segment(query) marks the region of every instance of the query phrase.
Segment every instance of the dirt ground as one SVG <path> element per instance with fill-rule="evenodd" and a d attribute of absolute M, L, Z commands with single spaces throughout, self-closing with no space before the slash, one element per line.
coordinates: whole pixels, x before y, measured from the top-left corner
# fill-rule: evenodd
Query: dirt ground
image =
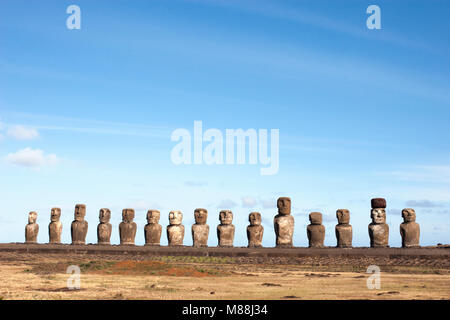
<path fill-rule="evenodd" d="M 249 258 L 219 257 L 162 256 L 158 257 L 106 256 L 67 254 L 44 254 L 10 253 L 0 252 L 0 299 L 253 299 L 399 299 L 450 299 L 450 270 L 447 263 L 422 263 L 418 260 L 413 263 L 396 263 L 390 260 L 328 261 L 313 258 L 281 259 L 263 261 Z M 377 263 L 380 268 L 380 289 L 368 289 L 366 282 L 370 274 L 366 273 L 367 266 Z M 77 265 L 81 270 L 79 290 L 68 290 L 67 281 L 71 275 L 65 272 L 70 265 Z"/>

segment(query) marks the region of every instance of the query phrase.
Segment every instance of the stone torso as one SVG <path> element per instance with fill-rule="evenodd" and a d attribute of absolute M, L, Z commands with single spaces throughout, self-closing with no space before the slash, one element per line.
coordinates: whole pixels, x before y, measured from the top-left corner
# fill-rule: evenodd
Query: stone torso
<path fill-rule="evenodd" d="M 49 243 L 61 243 L 62 223 L 59 221 L 54 221 L 49 224 Z"/>
<path fill-rule="evenodd" d="M 402 247 L 417 247 L 421 245 L 419 245 L 420 231 L 420 227 L 418 223 L 414 222 L 405 222 L 400 224 L 400 231 L 402 239 Z"/>
<path fill-rule="evenodd" d="M 36 243 L 39 230 L 39 225 L 36 223 L 32 223 L 34 224 L 27 224 L 25 229 L 25 233 L 26 243 Z"/>
<path fill-rule="evenodd" d="M 85 241 L 88 229 L 88 225 L 87 221 L 76 221 L 76 220 L 72 222 L 71 227 L 72 244 L 85 244 Z"/>
<path fill-rule="evenodd" d="M 371 247 L 388 247 L 389 233 L 389 226 L 386 224 L 377 224 L 371 223 L 369 226 L 369 232 Z"/>
<path fill-rule="evenodd" d="M 99 223 L 97 228 L 97 232 L 98 244 L 110 244 L 110 240 L 112 229 L 112 225 L 109 223 Z"/>
<path fill-rule="evenodd" d="M 168 242 L 169 246 L 182 246 L 183 244 L 185 229 L 183 225 L 170 225 L 168 226 L 167 227 L 167 232 Z"/>
<path fill-rule="evenodd" d="M 309 247 L 323 247 L 324 245 L 325 231 L 325 227 L 322 225 L 311 225 L 311 224 L 307 226 L 307 234 L 309 241 Z"/>
<path fill-rule="evenodd" d="M 218 246 L 221 247 L 232 247 L 233 245 L 234 240 L 235 228 L 233 224 L 230 224 L 226 225 L 219 225 L 217 228 L 217 234 L 219 242 Z"/>
<path fill-rule="evenodd" d="M 207 247 L 207 245 L 209 234 L 209 225 L 205 224 L 196 224 L 192 225 L 192 232 L 193 246 L 196 247 Z"/>
<path fill-rule="evenodd" d="M 349 224 L 337 224 L 335 228 L 335 232 L 337 240 L 337 247 L 345 248 L 349 248 L 352 247 L 352 226 Z"/>
<path fill-rule="evenodd" d="M 276 246 L 292 246 L 293 244 L 292 237 L 293 239 L 294 223 L 294 218 L 290 215 L 286 215 L 278 214 L 274 219 L 274 226 L 276 234 Z"/>
<path fill-rule="evenodd" d="M 137 224 L 134 222 L 121 222 L 119 226 L 120 242 L 121 245 L 134 245 L 135 243 L 135 237 L 137 228 Z"/>
<path fill-rule="evenodd" d="M 151 223 L 153 224 L 147 224 L 144 229 L 145 239 L 145 244 L 148 245 L 160 245 L 160 241 L 162 232 L 162 226 L 159 224 L 155 224 Z"/>
<path fill-rule="evenodd" d="M 262 245 L 262 241 L 264 229 L 262 225 L 250 225 L 247 227 L 248 247 L 261 247 Z"/>

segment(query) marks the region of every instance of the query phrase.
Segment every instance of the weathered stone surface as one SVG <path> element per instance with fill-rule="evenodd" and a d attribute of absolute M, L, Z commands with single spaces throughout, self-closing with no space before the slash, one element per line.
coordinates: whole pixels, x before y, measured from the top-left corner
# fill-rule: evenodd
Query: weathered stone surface
<path fill-rule="evenodd" d="M 137 224 L 133 221 L 135 216 L 135 212 L 134 209 L 127 208 L 122 210 L 122 221 L 119 225 L 120 244 L 123 245 L 134 245 L 135 243 L 135 239 L 137 228 Z"/>
<path fill-rule="evenodd" d="M 110 245 L 110 240 L 112 232 L 112 227 L 111 223 L 109 223 L 111 217 L 111 213 L 109 209 L 107 208 L 102 208 L 99 212 L 99 220 L 100 222 L 97 227 L 97 241 L 99 245 Z"/>
<path fill-rule="evenodd" d="M 207 245 L 209 234 L 209 225 L 206 224 L 208 214 L 206 209 L 200 208 L 194 210 L 195 223 L 192 227 L 192 231 L 191 229 L 192 234 L 193 244 L 194 247 L 207 247 Z"/>
<path fill-rule="evenodd" d="M 370 245 L 372 247 L 389 247 L 389 227 L 386 223 L 386 213 L 385 209 L 386 205 L 386 201 L 382 198 L 376 198 L 371 201 L 372 208 L 371 213 L 372 223 L 369 224 L 368 231 L 369 229 Z M 373 207 L 378 206 L 380 207 Z"/>
<path fill-rule="evenodd" d="M 419 224 L 415 222 L 416 220 L 416 214 L 414 209 L 410 208 L 406 208 L 402 210 L 402 215 L 404 222 L 400 226 L 400 232 L 402 239 L 402 247 L 409 248 L 420 247 L 420 240 L 419 242 L 420 234 L 420 228 Z"/>
<path fill-rule="evenodd" d="M 264 230 L 263 226 L 261 224 L 261 214 L 258 212 L 251 212 L 249 215 L 249 220 L 250 224 L 247 228 L 248 247 L 262 247 L 262 241 Z"/>
<path fill-rule="evenodd" d="M 386 199 L 382 198 L 375 198 L 371 199 L 371 206 L 373 209 L 376 208 L 386 208 Z"/>
<path fill-rule="evenodd" d="M 71 230 L 72 244 L 74 245 L 85 244 L 85 241 L 88 229 L 88 223 L 89 222 L 85 221 L 86 207 L 84 204 L 77 204 L 75 207 L 74 220 L 71 225 Z"/>
<path fill-rule="evenodd" d="M 221 247 L 233 247 L 234 238 L 235 232 L 235 227 L 232 223 L 233 218 L 233 214 L 231 210 L 222 210 L 219 215 L 220 223 L 217 228 L 218 246 Z"/>
<path fill-rule="evenodd" d="M 28 243 L 37 243 L 37 238 L 39 230 L 39 226 L 36 222 L 37 218 L 37 213 L 33 211 L 34 212 L 29 212 L 28 219 L 28 223 L 25 228 L 25 242 Z"/>
<path fill-rule="evenodd" d="M 294 220 L 293 216 L 291 216 L 291 199 L 288 197 L 280 197 L 277 201 L 278 214 L 274 218 L 274 228 L 276 235 L 276 247 L 292 247 L 293 244 Z"/>
<path fill-rule="evenodd" d="M 335 228 L 335 232 L 337 240 L 337 247 L 344 248 L 352 248 L 352 226 L 349 224 L 350 220 L 350 213 L 348 209 L 338 209 L 336 212 L 336 216 L 338 220 L 338 223 Z"/>
<path fill-rule="evenodd" d="M 144 229 L 145 239 L 145 245 L 152 246 L 159 246 L 162 233 L 162 227 L 159 223 L 160 219 L 160 211 L 156 210 L 148 210 L 147 215 L 147 223 Z"/>
<path fill-rule="evenodd" d="M 49 225 L 49 243 L 56 244 L 60 244 L 61 242 L 62 227 L 62 223 L 60 222 L 61 210 L 60 208 L 52 208 L 51 211 L 51 221 Z"/>
<path fill-rule="evenodd" d="M 309 214 L 309 217 L 310 223 L 307 227 L 307 234 L 309 242 L 309 247 L 323 247 L 324 245 L 325 232 L 325 228 L 322 224 L 322 214 L 319 212 L 313 212 Z"/>
<path fill-rule="evenodd" d="M 184 237 L 185 233 L 185 228 L 182 224 L 182 221 L 183 215 L 181 211 L 171 211 L 169 214 L 169 221 L 170 225 L 168 226 L 167 227 L 167 232 L 168 242 L 169 246 L 182 246 L 183 244 Z"/>

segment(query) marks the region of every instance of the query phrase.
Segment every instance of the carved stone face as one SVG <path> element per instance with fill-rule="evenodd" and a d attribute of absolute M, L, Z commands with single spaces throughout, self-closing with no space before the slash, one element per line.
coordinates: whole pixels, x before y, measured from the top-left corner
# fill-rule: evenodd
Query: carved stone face
<path fill-rule="evenodd" d="M 371 209 L 371 214 L 372 222 L 375 224 L 385 224 L 386 222 L 386 214 L 385 209 L 381 208 Z"/>
<path fill-rule="evenodd" d="M 111 217 L 111 213 L 109 209 L 105 208 L 101 208 L 99 214 L 99 219 L 101 223 L 107 223 L 109 222 Z"/>
<path fill-rule="evenodd" d="M 36 223 L 37 217 L 37 213 L 35 212 L 30 212 L 28 218 L 28 222 L 29 224 L 33 224 Z"/>
<path fill-rule="evenodd" d="M 123 209 L 122 214 L 122 221 L 126 223 L 130 223 L 133 222 L 135 215 L 134 209 Z"/>
<path fill-rule="evenodd" d="M 277 201 L 278 213 L 280 214 L 289 215 L 291 212 L 291 199 L 288 197 L 279 197 Z"/>
<path fill-rule="evenodd" d="M 232 224 L 233 216 L 233 214 L 231 210 L 221 210 L 220 213 L 219 218 L 222 225 L 228 225 Z"/>
<path fill-rule="evenodd" d="M 348 209 L 339 209 L 336 211 L 336 215 L 339 224 L 349 224 L 350 220 L 350 213 Z"/>
<path fill-rule="evenodd" d="M 313 212 L 309 214 L 309 219 L 311 223 L 311 224 L 316 225 L 321 225 L 322 223 L 322 214 L 319 212 Z"/>
<path fill-rule="evenodd" d="M 196 210 L 195 208 L 194 215 L 196 224 L 206 224 L 207 220 L 207 218 L 208 214 L 206 209 L 201 208 L 197 208 Z"/>
<path fill-rule="evenodd" d="M 402 216 L 404 220 L 405 223 L 410 222 L 415 222 L 416 218 L 416 214 L 414 209 L 410 208 L 406 208 L 402 210 Z"/>
<path fill-rule="evenodd" d="M 150 224 L 158 224 L 160 219 L 160 211 L 156 210 L 148 210 L 147 215 L 147 222 Z"/>
<path fill-rule="evenodd" d="M 169 214 L 169 221 L 170 225 L 180 225 L 182 224 L 182 220 L 183 216 L 181 211 L 171 211 Z"/>
<path fill-rule="evenodd" d="M 249 215 L 249 219 L 250 225 L 254 226 L 257 225 L 261 225 L 261 214 L 258 212 L 251 212 Z"/>
<path fill-rule="evenodd" d="M 74 217 L 76 221 L 83 221 L 86 213 L 86 206 L 83 204 L 77 204 L 75 207 L 75 212 Z"/>
<path fill-rule="evenodd" d="M 56 222 L 60 220 L 61 213 L 61 209 L 59 208 L 52 208 L 51 211 L 51 222 Z"/>

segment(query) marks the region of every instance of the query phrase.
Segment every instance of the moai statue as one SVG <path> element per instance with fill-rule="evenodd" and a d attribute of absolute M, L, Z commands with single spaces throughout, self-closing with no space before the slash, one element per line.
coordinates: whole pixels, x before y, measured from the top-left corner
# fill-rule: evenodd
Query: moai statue
<path fill-rule="evenodd" d="M 309 242 L 309 247 L 323 247 L 324 245 L 325 232 L 325 228 L 322 224 L 322 214 L 319 212 L 313 212 L 309 214 L 309 217 L 310 223 L 307 227 L 307 235 Z"/>
<path fill-rule="evenodd" d="M 335 232 L 337 240 L 337 247 L 342 248 L 352 248 L 352 226 L 349 224 L 350 220 L 350 213 L 348 209 L 338 209 L 336 212 L 336 216 L 338 220 L 338 223 L 335 228 Z"/>
<path fill-rule="evenodd" d="M 37 213 L 35 212 L 29 212 L 28 219 L 28 223 L 25 228 L 25 242 L 28 243 L 37 243 L 37 238 L 39 230 L 39 226 L 36 222 L 37 218 Z"/>
<path fill-rule="evenodd" d="M 148 210 L 147 215 L 147 223 L 144 229 L 145 241 L 145 245 L 150 246 L 159 246 L 162 232 L 162 227 L 159 223 L 160 217 L 160 211 L 156 210 Z"/>
<path fill-rule="evenodd" d="M 170 246 L 182 246 L 184 238 L 185 230 L 184 226 L 182 225 L 182 221 L 183 215 L 181 211 L 171 211 L 169 214 L 169 226 L 167 226 L 167 230 L 168 244 Z"/>
<path fill-rule="evenodd" d="M 291 215 L 291 199 L 288 197 L 281 197 L 277 199 L 278 214 L 274 218 L 274 227 L 276 235 L 276 247 L 293 247 L 293 241 L 292 241 L 294 229 L 294 219 Z"/>
<path fill-rule="evenodd" d="M 218 246 L 221 247 L 233 247 L 234 238 L 235 232 L 235 227 L 232 223 L 233 218 L 233 214 L 231 210 L 222 210 L 219 215 L 220 223 L 217 228 Z"/>
<path fill-rule="evenodd" d="M 261 214 L 258 212 L 251 212 L 249 215 L 249 220 L 250 224 L 247 228 L 248 247 L 262 247 L 262 241 L 264 229 L 262 225 L 260 224 L 262 223 Z"/>
<path fill-rule="evenodd" d="M 137 229 L 137 224 L 133 221 L 135 216 L 135 212 L 134 209 L 123 209 L 122 212 L 122 221 L 119 225 L 120 244 L 123 245 L 134 245 L 135 243 L 135 237 Z"/>
<path fill-rule="evenodd" d="M 75 207 L 74 220 L 71 225 L 71 230 L 72 244 L 74 245 L 78 245 L 85 244 L 85 241 L 88 229 L 88 223 L 89 222 L 85 221 L 86 207 L 84 204 L 77 204 Z"/>
<path fill-rule="evenodd" d="M 404 222 L 400 226 L 400 232 L 402 239 L 402 248 L 416 247 L 420 247 L 419 242 L 420 232 L 420 228 L 419 224 L 415 222 L 416 218 L 416 214 L 414 209 L 410 208 L 406 208 L 402 210 L 402 215 Z"/>
<path fill-rule="evenodd" d="M 51 211 L 51 221 L 49 225 L 49 243 L 54 244 L 60 244 L 61 242 L 62 227 L 62 223 L 60 222 L 61 210 L 60 208 L 52 208 Z"/>
<path fill-rule="evenodd" d="M 368 227 L 371 247 L 389 247 L 388 243 L 389 237 L 389 227 L 386 223 L 386 210 L 385 212 L 386 204 L 386 200 L 383 198 L 375 198 L 371 200 L 371 204 L 372 208 L 371 213 L 372 223 L 370 223 Z"/>
<path fill-rule="evenodd" d="M 206 224 L 208 214 L 206 209 L 201 208 L 197 208 L 194 212 L 195 222 L 192 226 L 192 230 L 193 247 L 207 247 L 207 245 L 209 234 L 209 225 Z"/>
<path fill-rule="evenodd" d="M 101 208 L 99 214 L 99 219 L 100 223 L 98 224 L 97 231 L 98 244 L 101 245 L 110 245 L 110 239 L 112 231 L 112 226 L 109 222 L 111 217 L 111 213 L 109 209 L 107 208 Z"/>

